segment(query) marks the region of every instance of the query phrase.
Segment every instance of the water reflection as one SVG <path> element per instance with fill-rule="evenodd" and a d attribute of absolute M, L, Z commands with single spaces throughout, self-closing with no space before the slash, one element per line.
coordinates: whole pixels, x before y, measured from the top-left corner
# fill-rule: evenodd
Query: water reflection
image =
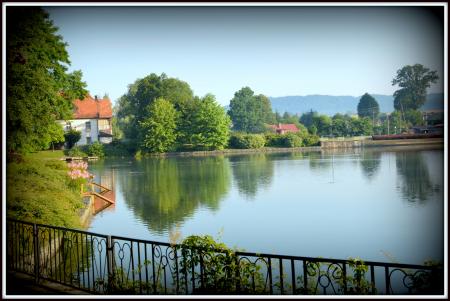
<path fill-rule="evenodd" d="M 229 158 L 232 167 L 233 177 L 237 185 L 239 192 L 252 200 L 259 190 L 264 188 L 270 186 L 274 172 L 274 161 L 270 156 L 263 154 L 256 154 L 250 156 L 246 155 L 242 156 L 233 156 Z"/>
<path fill-rule="evenodd" d="M 430 178 L 430 173 L 428 169 L 428 163 L 423 156 L 424 152 L 396 152 L 396 168 L 401 181 L 400 189 L 405 199 L 410 202 L 415 203 L 417 202 L 422 203 L 426 202 L 435 190 L 440 190 L 439 185 L 434 186 Z M 440 164 L 437 165 L 442 167 L 442 155 L 436 154 L 431 158 L 434 160 L 440 160 Z"/>
<path fill-rule="evenodd" d="M 362 154 L 360 164 L 363 174 L 368 180 L 372 180 L 377 174 L 379 172 L 381 161 L 381 152 L 379 151 L 364 151 L 366 152 L 362 152 Z"/>
<path fill-rule="evenodd" d="M 206 158 L 151 158 L 142 160 L 136 163 L 134 171 L 138 173 L 133 176 L 124 173 L 120 178 L 124 199 L 128 205 L 138 217 L 148 225 L 150 229 L 160 234 L 171 228 L 176 224 L 183 221 L 194 213 L 198 207 L 204 206 L 214 211 L 218 209 L 220 201 L 228 192 L 230 184 L 230 173 L 228 159 L 221 157 L 210 157 Z"/>

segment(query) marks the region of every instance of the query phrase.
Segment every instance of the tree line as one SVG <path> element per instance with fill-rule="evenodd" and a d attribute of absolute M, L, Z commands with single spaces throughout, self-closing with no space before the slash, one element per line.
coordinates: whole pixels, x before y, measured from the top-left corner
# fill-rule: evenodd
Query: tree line
<path fill-rule="evenodd" d="M 126 93 L 119 98 L 114 109 L 113 133 L 116 140 L 112 147 L 121 147 L 117 140 L 126 142 L 127 150 L 147 152 L 161 152 L 185 150 L 216 150 L 235 145 L 245 146 L 297 146 L 317 144 L 318 136 L 352 136 L 391 133 L 395 130 L 401 132 L 413 125 L 420 125 L 424 122 L 418 109 L 425 101 L 427 88 L 438 79 L 436 71 L 432 71 L 419 64 L 401 68 L 391 83 L 400 87 L 394 94 L 394 111 L 391 115 L 380 114 L 378 102 L 367 93 L 362 96 L 357 108 L 358 116 L 337 114 L 331 117 L 311 111 L 298 116 L 287 113 L 281 115 L 273 112 L 269 98 L 261 94 L 255 94 L 250 87 L 244 87 L 234 93 L 228 112 L 218 104 L 214 95 L 196 96 L 187 82 L 178 79 L 152 73 L 130 84 Z M 73 144 L 72 138 L 65 134 L 56 120 L 72 119 L 73 99 L 83 99 L 87 92 L 81 71 L 67 72 L 70 62 L 65 43 L 45 11 L 37 7 L 8 7 L 7 30 L 7 82 L 6 86 L 7 106 L 6 116 L 8 153 L 26 153 L 48 148 L 52 145 L 68 140 Z M 295 123 L 300 130 L 298 134 L 291 133 L 281 138 L 273 135 L 267 125 L 277 123 Z"/>

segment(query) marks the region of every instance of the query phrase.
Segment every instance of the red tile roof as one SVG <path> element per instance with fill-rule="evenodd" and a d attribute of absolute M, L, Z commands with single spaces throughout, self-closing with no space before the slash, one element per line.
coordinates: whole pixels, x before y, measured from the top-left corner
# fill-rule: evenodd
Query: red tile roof
<path fill-rule="evenodd" d="M 78 99 L 74 100 L 74 104 L 75 108 L 74 117 L 76 119 L 105 118 L 112 118 L 112 108 L 111 101 L 107 98 L 97 100 L 88 95 L 82 100 Z"/>
<path fill-rule="evenodd" d="M 269 125 L 271 128 L 277 131 L 295 132 L 298 132 L 299 130 L 295 124 L 280 124 L 276 125 Z"/>

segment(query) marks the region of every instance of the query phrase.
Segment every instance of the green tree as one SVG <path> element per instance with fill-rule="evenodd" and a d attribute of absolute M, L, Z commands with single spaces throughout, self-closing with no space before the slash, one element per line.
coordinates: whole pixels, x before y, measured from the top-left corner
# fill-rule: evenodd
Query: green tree
<path fill-rule="evenodd" d="M 81 132 L 74 129 L 71 129 L 64 133 L 64 137 L 67 144 L 67 147 L 70 149 L 80 140 L 81 136 Z"/>
<path fill-rule="evenodd" d="M 430 87 L 432 83 L 436 83 L 438 79 L 437 71 L 432 71 L 420 64 L 416 64 L 414 65 L 407 65 L 397 71 L 397 76 L 392 80 L 392 85 L 397 85 L 401 88 L 394 93 L 394 105 L 395 109 L 404 112 L 409 109 L 417 110 L 426 102 L 426 90 Z"/>
<path fill-rule="evenodd" d="M 183 142 L 191 145 L 196 149 L 210 150 L 219 149 L 223 149 L 228 143 L 229 137 L 229 133 L 231 122 L 223 107 L 218 104 L 212 94 L 208 94 L 202 98 L 195 98 L 191 105 L 189 114 L 185 114 L 184 125 L 182 130 L 184 137 Z"/>
<path fill-rule="evenodd" d="M 70 118 L 72 113 L 72 99 L 77 98 L 83 99 L 87 92 L 85 88 L 86 84 L 81 81 L 82 71 L 67 72 L 70 63 L 65 44 L 61 36 L 56 34 L 57 29 L 49 18 L 48 13 L 38 7 L 7 7 L 6 12 L 7 19 L 6 24 L 6 71 L 7 79 L 6 86 L 7 108 L 6 119 L 7 131 L 7 149 L 9 153 L 16 152 L 23 153 L 48 148 L 52 142 L 60 138 L 61 132 L 55 130 L 55 120 Z"/>
<path fill-rule="evenodd" d="M 324 136 L 331 135 L 332 127 L 332 120 L 329 116 L 323 115 L 317 115 L 313 116 L 313 125 L 317 130 L 317 134 L 320 136 Z"/>
<path fill-rule="evenodd" d="M 312 110 L 309 111 L 311 112 L 303 113 L 300 118 L 300 123 L 301 123 L 308 128 L 309 131 L 312 132 L 312 128 L 310 128 L 314 125 L 313 123 L 313 119 L 318 116 L 318 113 Z M 316 129 L 317 132 L 317 127 L 315 127 Z"/>
<path fill-rule="evenodd" d="M 146 110 L 147 117 L 140 121 L 141 132 L 143 136 L 141 145 L 146 151 L 162 153 L 170 150 L 173 148 L 177 135 L 176 131 L 178 114 L 172 103 L 162 98 L 160 98 L 148 105 Z"/>
<path fill-rule="evenodd" d="M 177 79 L 172 78 L 168 78 L 166 74 L 157 75 L 153 73 L 143 78 L 136 80 L 133 84 L 129 85 L 127 93 L 119 98 L 117 108 L 118 125 L 124 136 L 124 138 L 136 141 L 142 138 L 139 125 L 143 118 L 148 118 L 146 108 L 158 98 L 163 98 L 172 103 L 175 109 L 182 112 L 184 108 L 193 98 L 193 92 L 187 83 Z"/>
<path fill-rule="evenodd" d="M 411 110 L 407 110 L 404 115 L 405 119 L 409 126 L 419 126 L 424 125 L 424 121 L 421 112 L 417 110 L 409 109 Z"/>
<path fill-rule="evenodd" d="M 372 96 L 367 93 L 365 93 L 361 98 L 358 104 L 357 108 L 358 116 L 361 117 L 369 117 L 375 119 L 378 115 L 380 110 L 379 109 L 379 105 L 377 101 Z"/>
<path fill-rule="evenodd" d="M 275 117 L 272 112 L 270 100 L 265 95 L 254 95 L 254 92 L 249 87 L 245 87 L 236 92 L 233 98 L 230 102 L 230 108 L 228 112 L 232 121 L 234 130 L 253 133 L 263 132 L 265 129 L 264 123 L 272 123 L 275 121 Z"/>

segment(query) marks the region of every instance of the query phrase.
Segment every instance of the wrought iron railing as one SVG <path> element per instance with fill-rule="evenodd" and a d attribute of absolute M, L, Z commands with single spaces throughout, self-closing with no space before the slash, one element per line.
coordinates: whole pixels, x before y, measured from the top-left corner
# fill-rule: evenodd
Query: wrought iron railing
<path fill-rule="evenodd" d="M 442 266 L 429 266 L 363 261 L 356 259 L 344 260 L 230 251 L 226 249 L 197 248 L 158 242 L 105 235 L 59 227 L 30 223 L 7 219 L 7 268 L 12 271 L 20 271 L 34 276 L 36 281 L 43 279 L 57 282 L 94 293 L 105 294 L 295 294 L 443 294 L 444 280 Z"/>

